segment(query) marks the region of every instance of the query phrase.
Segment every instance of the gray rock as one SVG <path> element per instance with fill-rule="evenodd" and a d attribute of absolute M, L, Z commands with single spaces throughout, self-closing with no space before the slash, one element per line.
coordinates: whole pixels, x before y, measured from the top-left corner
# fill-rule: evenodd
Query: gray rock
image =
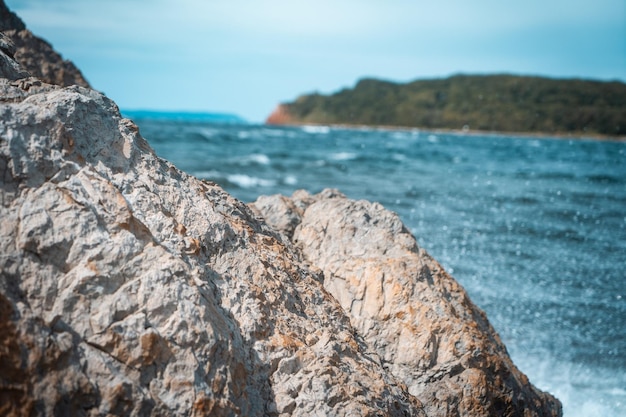
<path fill-rule="evenodd" d="M 4 0 L 0 0 L 0 32 L 3 32 L 3 37 L 0 37 L 0 49 L 11 58 L 15 59 L 22 67 L 26 71 L 45 83 L 63 86 L 79 85 L 85 87 L 91 87 L 79 69 L 70 60 L 64 60 L 60 54 L 56 52 L 48 42 L 32 34 L 26 27 L 23 21 L 14 13 L 9 10 L 5 4 Z M 4 68 L 0 68 L 1 69 L 4 75 Z M 15 78 L 3 77 L 11 79 Z"/>
<path fill-rule="evenodd" d="M 0 77 L 12 81 L 28 77 L 29 73 L 21 68 L 17 62 L 13 59 L 16 49 L 10 37 L 6 36 L 4 33 L 0 32 L 0 51 L 2 51 L 2 56 L 0 56 Z"/>
<path fill-rule="evenodd" d="M 131 121 L 121 117 L 116 105 L 98 92 L 77 86 L 62 88 L 41 83 L 36 89 L 2 78 L 0 90 L 12 96 L 0 98 L 0 399 L 0 415 L 317 415 L 424 415 L 421 404 L 383 368 L 376 354 L 368 352 L 340 305 L 323 289 L 321 276 L 300 261 L 301 255 L 252 214 L 248 208 L 214 184 L 192 178 L 156 156 Z M 0 51 L 1 60 L 12 60 Z"/>
<path fill-rule="evenodd" d="M 433 259 L 421 248 L 397 216 L 376 203 L 350 200 L 336 190 L 326 190 L 314 197 L 300 190 L 290 198 L 283 196 L 260 197 L 252 206 L 269 224 L 300 248 L 307 262 L 323 271 L 325 288 L 334 296 L 349 315 L 352 324 L 370 348 L 379 354 L 385 368 L 407 385 L 409 392 L 421 401 L 428 416 L 489 416 L 500 415 L 557 416 L 561 414 L 561 405 L 555 398 L 536 389 L 511 361 L 503 344 L 483 312 L 472 303 L 463 288 Z"/>
<path fill-rule="evenodd" d="M 0 0 L 0 31 L 13 30 L 11 29 L 20 30 L 24 30 L 27 28 L 23 22 L 16 14 L 9 10 L 5 4 L 4 0 Z"/>
<path fill-rule="evenodd" d="M 57 78 L 42 82 L 18 65 L 19 52 L 4 38 L 0 40 L 0 415 L 152 416 L 171 415 L 329 416 L 548 415 L 560 415 L 559 401 L 534 389 L 512 363 L 483 313 L 471 304 L 464 291 L 419 247 L 396 216 L 375 203 L 350 201 L 333 189 L 314 196 L 302 191 L 290 197 L 264 197 L 248 208 L 215 184 L 191 177 L 155 155 L 132 122 L 121 117 L 116 105 L 100 93 L 78 86 L 61 88 Z M 0 2 L 0 26 L 28 39 L 23 23 Z M 45 67 L 50 54 L 42 54 L 38 66 Z"/>

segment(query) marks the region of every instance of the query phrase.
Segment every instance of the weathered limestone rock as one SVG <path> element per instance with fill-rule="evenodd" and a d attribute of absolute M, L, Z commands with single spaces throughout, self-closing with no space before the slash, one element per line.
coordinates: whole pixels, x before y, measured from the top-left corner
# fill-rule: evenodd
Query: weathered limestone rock
<path fill-rule="evenodd" d="M 254 205 L 279 232 L 270 227 L 249 208 L 212 183 L 194 179 L 155 155 L 132 122 L 121 117 L 116 105 L 100 93 L 78 86 L 63 88 L 33 77 L 14 60 L 20 56 L 11 39 L 0 38 L 0 415 L 143 416 L 282 416 L 339 416 L 540 415 L 559 415 L 559 402 L 535 390 L 512 365 L 498 337 L 458 285 L 414 243 L 397 218 L 378 205 L 351 201 L 333 190 L 314 197 L 302 191 L 291 197 L 262 198 Z M 0 2 L 0 22 L 21 34 L 26 27 Z"/>
<path fill-rule="evenodd" d="M 428 416 L 556 416 L 561 414 L 560 403 L 555 398 L 534 388 L 510 360 L 505 347 L 482 311 L 472 304 L 463 288 L 451 277 L 417 243 L 395 214 L 384 209 L 381 204 L 349 200 L 336 190 L 326 190 L 314 197 L 301 190 L 289 198 L 282 196 L 260 197 L 253 205 L 267 221 L 300 248 L 306 260 L 323 271 L 325 288 L 336 298 L 350 317 L 352 324 L 370 347 L 379 354 L 386 369 L 407 384 L 410 393 L 421 401 Z"/>
<path fill-rule="evenodd" d="M 248 207 L 228 195 L 217 185 L 192 178 L 155 156 L 132 122 L 121 117 L 115 104 L 97 92 L 77 86 L 62 88 L 25 78 L 7 53 L 0 52 L 0 203 L 0 414 L 8 416 L 29 415 L 227 415 L 424 415 L 421 404 L 384 370 L 377 355 L 367 351 L 341 307 L 322 287 L 322 279 L 299 260 L 300 254 L 282 241 L 278 235 L 254 217 Z"/>
<path fill-rule="evenodd" d="M 14 58 L 26 71 L 46 83 L 64 86 L 78 85 L 85 87 L 90 86 L 80 71 L 71 61 L 65 60 L 56 52 L 48 42 L 32 34 L 26 27 L 20 18 L 6 7 L 4 1 L 0 0 L 0 31 L 11 41 L 13 49 L 8 52 L 5 48 L 5 53 Z"/>

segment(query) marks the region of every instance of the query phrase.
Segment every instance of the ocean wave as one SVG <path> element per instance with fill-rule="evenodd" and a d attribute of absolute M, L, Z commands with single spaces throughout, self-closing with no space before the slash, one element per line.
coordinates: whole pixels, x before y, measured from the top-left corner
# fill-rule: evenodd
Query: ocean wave
<path fill-rule="evenodd" d="M 334 153 L 330 155 L 330 159 L 336 161 L 346 161 L 353 160 L 357 159 L 358 155 L 356 153 L 348 152 L 337 152 L 339 153 Z"/>
<path fill-rule="evenodd" d="M 194 134 L 204 139 L 205 140 L 209 140 L 223 134 L 222 130 L 217 128 L 203 127 L 196 127 L 192 129 L 191 128 L 189 134 Z"/>
<path fill-rule="evenodd" d="M 271 187 L 277 185 L 277 181 L 273 180 L 256 177 L 244 174 L 227 174 L 214 170 L 207 170 L 205 171 L 194 171 L 190 173 L 197 178 L 211 180 L 223 186 L 230 184 L 242 188 L 265 187 Z M 282 181 L 286 184 L 290 184 L 290 181 L 298 181 L 292 176 L 289 175 Z"/>
<path fill-rule="evenodd" d="M 252 154 L 248 155 L 242 159 L 244 162 L 248 162 L 255 163 L 261 165 L 269 165 L 271 162 L 270 158 L 267 155 L 263 154 Z"/>
<path fill-rule="evenodd" d="M 271 187 L 276 185 L 276 181 L 272 180 L 264 179 L 243 174 L 234 174 L 226 176 L 226 180 L 232 184 L 242 188 L 263 187 Z"/>
<path fill-rule="evenodd" d="M 288 128 L 281 126 L 264 126 L 256 131 L 260 134 L 260 137 L 265 138 L 277 138 L 292 137 L 297 136 Z"/>
<path fill-rule="evenodd" d="M 328 134 L 331 130 L 329 126 L 328 126 L 307 125 L 301 127 L 302 131 L 303 131 L 310 134 Z"/>
<path fill-rule="evenodd" d="M 607 185 L 619 184 L 624 180 L 618 176 L 606 174 L 597 174 L 595 175 L 590 175 L 585 178 L 589 181 L 593 183 Z"/>
<path fill-rule="evenodd" d="M 249 139 L 254 137 L 254 136 L 250 131 L 246 130 L 242 130 L 237 133 L 237 137 L 240 139 Z"/>
<path fill-rule="evenodd" d="M 283 183 L 287 185 L 296 185 L 298 182 L 297 177 L 293 175 L 288 175 L 283 178 Z"/>
<path fill-rule="evenodd" d="M 222 175 L 219 171 L 213 170 L 205 170 L 203 171 L 191 171 L 190 174 L 195 177 L 201 179 L 214 180 L 217 178 L 221 177 Z"/>
<path fill-rule="evenodd" d="M 552 357 L 546 353 L 546 357 L 538 362 L 536 354 L 531 357 L 513 357 L 514 361 L 522 371 L 526 373 L 536 386 L 553 394 L 563 402 L 563 415 L 570 417 L 581 417 L 619 415 L 626 410 L 626 391 L 620 387 L 625 383 L 623 376 L 617 376 L 611 371 L 600 369 L 592 369 L 580 364 L 561 361 Z"/>

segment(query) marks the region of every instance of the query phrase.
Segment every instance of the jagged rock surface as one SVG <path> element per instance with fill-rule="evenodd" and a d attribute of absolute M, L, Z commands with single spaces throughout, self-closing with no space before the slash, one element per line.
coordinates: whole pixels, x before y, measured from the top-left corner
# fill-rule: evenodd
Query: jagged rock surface
<path fill-rule="evenodd" d="M 505 358 L 498 369 L 471 365 L 484 357 L 471 344 L 501 354 L 504 349 L 480 312 L 474 311 L 462 290 L 430 260 L 419 260 L 431 270 L 424 285 L 423 276 L 390 272 L 406 270 L 396 260 L 422 253 L 393 216 L 379 207 L 347 200 L 334 191 L 317 196 L 272 197 L 255 205 L 285 237 L 216 185 L 190 177 L 155 156 L 132 122 L 121 117 L 115 104 L 97 92 L 77 86 L 61 88 L 32 76 L 15 62 L 16 51 L 10 40 L 0 38 L 0 416 L 64 415 L 89 416 L 120 415 L 143 416 L 326 415 L 440 415 L 445 408 L 453 415 L 481 415 L 485 398 L 497 398 L 498 384 L 489 385 L 491 370 L 499 378 L 525 381 Z M 428 349 L 440 372 L 410 358 L 406 346 L 416 342 L 411 332 L 398 342 L 398 320 L 426 326 L 435 321 L 415 322 L 410 309 L 438 310 L 452 298 L 454 308 L 469 308 L 477 321 L 467 339 L 446 331 L 467 330 L 464 326 L 440 324 L 433 336 L 437 347 L 416 345 L 415 356 Z M 501 415 L 531 415 L 542 406 L 548 416 L 558 412 L 558 403 L 546 394 L 527 395 L 512 391 L 515 398 L 534 403 L 525 407 L 499 409 Z M 444 362 L 447 339 L 463 339 L 466 360 Z M 0 21 L 11 23 L 14 31 L 24 31 L 23 23 L 0 2 Z M 405 280 L 409 287 L 388 299 L 388 283 Z M 344 226 L 323 217 L 343 215 Z M 390 226 L 397 239 L 380 238 Z M 329 204 L 327 213 L 312 210 L 318 204 Z M 369 328 L 355 318 L 357 314 L 369 319 Z M 458 398 L 458 384 L 462 384 L 467 398 Z M 418 290 L 430 295 L 420 305 Z M 396 312 L 407 299 L 405 316 Z M 381 317 L 390 322 L 389 330 L 379 322 Z M 409 390 L 430 403 L 423 405 Z M 341 274 L 354 274 L 346 284 Z M 468 398 L 478 395 L 476 408 Z M 363 209 L 369 217 L 359 220 Z M 323 286 L 336 293 L 337 301 Z M 322 223 L 333 227 L 319 230 Z"/>
<path fill-rule="evenodd" d="M 61 55 L 56 52 L 48 42 L 32 34 L 26 27 L 21 19 L 7 8 L 3 0 L 0 0 L 0 30 L 12 44 L 12 48 L 3 48 L 5 53 L 14 58 L 25 70 L 45 83 L 63 86 L 79 85 L 85 87 L 91 87 L 80 71 L 70 60 L 64 60 Z M 0 46 L 4 43 L 0 39 Z"/>
<path fill-rule="evenodd" d="M 5 415 L 325 415 L 424 415 L 420 404 L 383 369 L 377 355 L 368 353 L 340 306 L 323 288 L 320 277 L 299 261 L 299 255 L 240 203 L 214 184 L 192 178 L 155 156 L 132 122 L 121 117 L 115 104 L 99 93 L 77 86 L 61 88 L 24 79 L 17 82 L 4 78 L 0 80 L 0 311 L 0 414 Z M 0 53 L 1 60 L 11 60 L 6 54 Z"/>
<path fill-rule="evenodd" d="M 433 259 L 421 248 L 396 215 L 376 203 L 350 200 L 336 190 L 326 190 L 314 197 L 303 191 L 296 192 L 291 198 L 283 196 L 262 196 L 252 205 L 277 230 L 299 247 L 306 260 L 323 271 L 325 288 L 336 298 L 350 317 L 352 324 L 370 347 L 379 354 L 386 369 L 407 384 L 409 392 L 423 402 L 427 416 L 556 416 L 561 414 L 560 403 L 555 398 L 534 388 L 510 360 L 505 347 L 483 313 L 471 302 L 463 288 Z"/>

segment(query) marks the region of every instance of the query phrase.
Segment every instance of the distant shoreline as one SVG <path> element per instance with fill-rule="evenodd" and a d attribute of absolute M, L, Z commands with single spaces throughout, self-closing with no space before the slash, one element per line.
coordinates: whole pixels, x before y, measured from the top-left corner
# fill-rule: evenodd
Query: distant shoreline
<path fill-rule="evenodd" d="M 305 123 L 290 122 L 286 123 L 264 123 L 268 126 L 300 127 L 303 126 L 324 126 L 333 128 L 383 130 L 388 131 L 416 131 L 425 133 L 440 134 L 452 134 L 460 136 L 510 136 L 525 139 L 559 139 L 604 141 L 617 142 L 626 142 L 626 136 L 616 136 L 597 134 L 591 134 L 587 135 L 564 132 L 563 133 L 555 132 L 548 133 L 542 132 L 522 132 L 490 131 L 471 129 L 467 130 L 455 129 L 435 128 L 437 129 L 404 126 L 382 125 L 349 124 L 343 123 L 334 124 L 316 123 Z"/>
<path fill-rule="evenodd" d="M 200 111 L 174 110 L 159 110 L 137 109 L 121 109 L 121 113 L 123 117 L 127 117 L 131 119 L 145 119 L 154 120 L 177 121 L 209 122 L 222 123 L 247 123 L 244 119 L 232 113 L 224 113 Z"/>
<path fill-rule="evenodd" d="M 480 133 L 503 132 L 532 136 L 569 137 L 573 138 L 586 137 L 623 141 L 626 136 L 626 83 L 616 81 L 606 82 L 571 79 L 559 79 L 501 74 L 485 75 L 465 75 L 461 74 L 443 79 L 417 80 L 405 83 L 397 83 L 371 78 L 361 79 L 352 87 L 328 94 L 312 93 L 302 95 L 290 102 L 280 103 L 267 118 L 267 122 L 281 124 L 321 123 L 325 124 L 348 125 L 425 127 L 429 129 L 465 133 L 464 127 Z"/>

